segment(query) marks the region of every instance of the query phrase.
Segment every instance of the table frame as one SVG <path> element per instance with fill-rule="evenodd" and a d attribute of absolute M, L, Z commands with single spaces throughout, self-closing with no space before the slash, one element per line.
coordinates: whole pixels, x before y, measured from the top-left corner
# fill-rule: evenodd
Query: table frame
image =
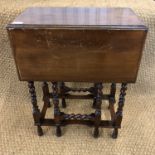
<path fill-rule="evenodd" d="M 114 83 L 111 84 L 110 94 L 103 94 L 102 90 L 104 85 L 100 82 L 96 83 L 95 82 L 93 87 L 87 88 L 71 88 L 66 86 L 64 82 L 61 82 L 60 87 L 59 86 L 58 87 L 58 82 L 52 82 L 52 92 L 49 92 L 48 82 L 43 82 L 42 88 L 43 94 L 43 100 L 44 104 L 42 110 L 40 111 L 38 106 L 37 103 L 37 98 L 34 83 L 34 81 L 29 81 L 28 83 L 29 91 L 31 95 L 31 102 L 33 107 L 33 111 L 34 123 L 37 127 L 37 132 L 39 136 L 43 136 L 43 131 L 41 126 L 55 126 L 56 128 L 56 134 L 59 138 L 62 134 L 61 130 L 61 126 L 63 126 L 71 124 L 81 124 L 90 126 L 95 128 L 94 129 L 93 135 L 96 139 L 99 135 L 99 127 L 108 128 L 112 128 L 114 129 L 112 133 L 112 138 L 117 138 L 118 134 L 118 129 L 121 128 L 121 124 L 123 116 L 123 109 L 127 87 L 127 83 L 122 83 L 121 86 L 119 98 L 117 111 L 115 113 L 115 110 L 114 105 L 116 101 L 115 98 L 116 88 L 116 84 Z M 67 114 L 60 111 L 59 104 L 59 99 L 63 100 L 62 101 L 62 107 L 66 109 L 66 99 L 93 99 L 93 103 L 92 106 L 95 110 L 95 112 L 90 114 Z M 111 116 L 111 120 L 101 120 L 101 108 L 102 100 L 107 100 L 109 101 L 109 105 L 108 107 L 110 111 Z M 47 108 L 51 106 L 50 99 L 51 98 L 53 99 L 54 111 L 54 118 L 52 119 L 46 119 L 45 117 L 47 109 Z M 89 94 L 87 95 L 71 95 L 70 92 L 89 92 Z M 59 91 L 59 87 L 60 89 L 60 93 Z"/>

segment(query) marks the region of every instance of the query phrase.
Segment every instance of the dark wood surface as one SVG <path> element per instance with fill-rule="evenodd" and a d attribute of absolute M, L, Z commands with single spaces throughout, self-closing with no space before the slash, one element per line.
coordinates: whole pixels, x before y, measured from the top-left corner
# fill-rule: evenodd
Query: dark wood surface
<path fill-rule="evenodd" d="M 86 8 L 78 7 L 37 7 L 39 8 L 33 7 L 35 8 L 28 8 L 11 23 L 10 26 L 15 27 L 55 27 L 53 26 L 60 27 L 58 26 L 63 27 L 65 26 L 70 27 L 90 27 L 88 26 L 94 27 L 92 26 L 99 27 L 109 27 L 133 28 L 145 28 L 144 24 L 143 23 L 135 14 L 130 8 L 96 8 L 91 7 L 93 8 L 84 7 Z"/>
<path fill-rule="evenodd" d="M 13 50 L 13 52 L 20 80 L 25 81 L 33 80 L 34 81 L 63 81 L 70 82 L 68 81 L 97 82 L 99 81 L 104 82 L 135 82 L 137 75 L 142 54 L 142 50 L 147 32 L 147 29 L 134 13 L 129 8 L 29 8 L 18 17 L 17 19 L 7 26 L 8 31 Z M 23 22 L 23 24 L 19 24 L 18 22 Z"/>
<path fill-rule="evenodd" d="M 22 30 L 18 29 L 9 31 L 11 36 L 13 45 L 14 53 L 19 74 L 20 80 L 47 81 L 85 81 L 92 82 L 96 81 L 111 82 L 135 82 L 137 75 L 138 70 L 142 52 L 142 45 L 143 47 L 146 32 L 142 30 L 135 30 L 133 31 L 127 30 L 62 30 L 38 29 L 40 30 Z"/>

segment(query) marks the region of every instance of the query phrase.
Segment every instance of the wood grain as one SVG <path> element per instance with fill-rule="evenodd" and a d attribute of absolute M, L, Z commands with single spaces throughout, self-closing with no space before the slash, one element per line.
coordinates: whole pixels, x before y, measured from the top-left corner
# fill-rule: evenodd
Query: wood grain
<path fill-rule="evenodd" d="M 25 81 L 33 80 L 34 81 L 59 81 L 96 82 L 124 82 L 128 83 L 136 81 L 137 74 L 142 54 L 142 50 L 147 32 L 147 28 L 130 9 L 126 8 L 30 8 L 25 11 L 12 23 L 7 26 L 8 31 L 12 45 L 15 60 L 20 80 Z M 90 16 L 89 21 L 87 19 L 83 23 L 77 18 L 84 16 L 85 11 L 86 13 L 85 17 Z M 19 22 L 23 21 L 24 24 L 17 24 L 17 20 Z M 58 21 L 61 21 L 58 26 L 57 23 Z M 76 20 L 72 17 L 77 17 Z"/>

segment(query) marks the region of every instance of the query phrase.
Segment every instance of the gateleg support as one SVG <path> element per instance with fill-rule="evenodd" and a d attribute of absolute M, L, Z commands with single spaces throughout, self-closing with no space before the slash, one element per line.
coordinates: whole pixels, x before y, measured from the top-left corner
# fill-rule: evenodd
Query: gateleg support
<path fill-rule="evenodd" d="M 41 126 L 41 114 L 37 104 L 37 100 L 35 88 L 34 83 L 34 81 L 30 81 L 28 82 L 29 92 L 31 96 L 31 101 L 33 109 L 33 115 L 34 121 L 37 126 L 37 130 L 38 136 L 42 136 L 43 134 L 43 132 Z"/>
<path fill-rule="evenodd" d="M 121 128 L 121 125 L 123 117 L 123 109 L 125 101 L 126 92 L 127 88 L 127 83 L 122 83 L 121 86 L 119 98 L 117 111 L 115 115 L 115 117 L 113 121 L 113 124 L 116 126 L 120 126 Z M 112 135 L 112 138 L 117 138 L 118 134 L 118 128 L 114 128 Z"/>

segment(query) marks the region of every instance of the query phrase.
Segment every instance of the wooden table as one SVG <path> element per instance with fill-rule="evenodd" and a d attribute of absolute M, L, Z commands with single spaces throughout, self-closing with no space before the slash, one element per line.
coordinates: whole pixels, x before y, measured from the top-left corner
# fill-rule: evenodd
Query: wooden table
<path fill-rule="evenodd" d="M 147 28 L 131 9 L 127 8 L 89 8 L 45 7 L 36 7 L 27 9 L 15 19 L 12 23 L 8 24 L 7 28 L 10 40 L 17 69 L 19 80 L 24 81 L 28 81 L 29 91 L 31 95 L 32 101 L 34 122 L 37 127 L 39 136 L 44 135 L 41 126 L 51 125 L 52 126 L 56 126 L 56 135 L 61 137 L 61 126 L 71 124 L 85 124 L 94 127 L 94 137 L 98 137 L 99 133 L 99 127 L 114 128 L 112 135 L 113 138 L 117 138 L 118 130 L 121 126 L 123 109 L 127 87 L 127 83 L 135 83 L 140 63 L 143 48 L 147 32 Z M 66 114 L 60 111 L 59 104 L 59 98 L 62 98 L 62 105 L 65 109 L 66 105 L 65 99 L 70 98 L 75 99 L 79 98 L 86 99 L 93 99 L 93 108 L 95 108 L 95 112 L 90 114 Z M 43 81 L 43 97 L 44 105 L 42 110 L 40 111 L 37 104 L 36 93 L 34 85 L 34 81 Z M 101 120 L 101 108 L 102 100 L 108 100 L 111 116 L 111 120 Z M 64 82 L 89 82 L 94 83 L 94 87 L 77 89 L 67 87 Z M 45 119 L 46 110 L 50 105 L 50 98 L 53 98 L 54 110 L 54 119 Z M 117 111 L 115 112 L 114 105 L 115 101 L 116 83 L 122 83 L 119 98 Z M 102 94 L 103 83 L 112 83 L 110 94 Z M 71 95 L 70 91 L 74 92 L 79 91 L 90 93 L 87 95 Z M 46 82 L 52 82 L 53 92 L 49 92 L 48 83 Z M 61 86 L 58 88 L 58 82 L 61 82 Z"/>

